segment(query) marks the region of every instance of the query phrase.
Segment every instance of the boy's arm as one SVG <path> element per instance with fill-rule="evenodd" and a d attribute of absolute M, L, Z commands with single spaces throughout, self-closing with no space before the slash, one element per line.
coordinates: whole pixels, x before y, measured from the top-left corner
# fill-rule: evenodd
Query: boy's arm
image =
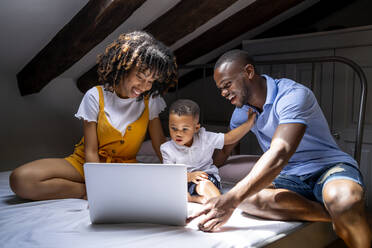
<path fill-rule="evenodd" d="M 219 150 L 216 149 L 213 155 L 213 164 L 217 166 L 219 168 L 224 165 L 227 159 L 230 155 L 238 143 L 237 141 L 236 143 L 227 145 L 224 146 L 223 149 Z"/>
<path fill-rule="evenodd" d="M 174 164 L 174 163 L 170 154 L 167 150 L 164 145 L 166 144 L 164 144 L 160 146 L 160 151 L 162 156 L 162 160 L 163 164 Z"/>
<path fill-rule="evenodd" d="M 256 114 L 250 109 L 248 113 L 248 120 L 238 127 L 232 130 L 225 134 L 224 139 L 224 145 L 228 145 L 237 143 L 243 136 L 249 132 L 252 127 L 253 126 Z"/>

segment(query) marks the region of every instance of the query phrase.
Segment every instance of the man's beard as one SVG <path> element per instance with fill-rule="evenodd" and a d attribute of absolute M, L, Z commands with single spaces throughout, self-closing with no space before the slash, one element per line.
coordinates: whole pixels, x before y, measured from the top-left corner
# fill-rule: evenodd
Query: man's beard
<path fill-rule="evenodd" d="M 244 105 L 248 103 L 248 91 L 246 90 L 242 91 L 241 91 L 239 95 L 237 95 L 235 96 L 239 99 L 238 100 L 236 104 L 236 107 L 240 108 Z"/>

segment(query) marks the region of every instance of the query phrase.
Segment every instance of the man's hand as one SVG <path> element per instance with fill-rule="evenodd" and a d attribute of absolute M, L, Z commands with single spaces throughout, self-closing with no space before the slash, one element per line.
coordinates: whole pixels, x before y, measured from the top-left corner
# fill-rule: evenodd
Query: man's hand
<path fill-rule="evenodd" d="M 202 209 L 187 218 L 187 223 L 198 217 L 204 214 L 204 218 L 200 221 L 198 225 L 199 229 L 205 232 L 212 232 L 216 231 L 223 225 L 228 221 L 232 214 L 235 209 L 234 205 L 233 200 L 228 193 L 218 197 L 212 198 L 206 203 L 204 205 Z"/>
<path fill-rule="evenodd" d="M 187 180 L 188 182 L 192 182 L 196 184 L 197 184 L 201 181 L 203 180 L 207 180 L 208 178 L 208 174 L 206 172 L 200 171 L 193 171 L 195 172 L 191 172 L 187 174 Z"/>

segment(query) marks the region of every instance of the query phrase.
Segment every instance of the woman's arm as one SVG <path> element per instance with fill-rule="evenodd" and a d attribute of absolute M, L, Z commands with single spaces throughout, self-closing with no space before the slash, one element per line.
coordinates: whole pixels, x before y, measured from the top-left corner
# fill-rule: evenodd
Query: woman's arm
<path fill-rule="evenodd" d="M 97 127 L 97 123 L 95 122 L 89 122 L 85 120 L 84 119 L 83 124 L 85 145 L 85 158 L 86 162 L 100 162 L 100 161 L 98 153 L 98 148 Z"/>
<path fill-rule="evenodd" d="M 162 160 L 162 156 L 160 150 L 160 145 L 166 141 L 162 127 L 160 119 L 157 117 L 149 121 L 149 132 L 151 139 L 153 148 L 160 160 L 161 162 Z"/>

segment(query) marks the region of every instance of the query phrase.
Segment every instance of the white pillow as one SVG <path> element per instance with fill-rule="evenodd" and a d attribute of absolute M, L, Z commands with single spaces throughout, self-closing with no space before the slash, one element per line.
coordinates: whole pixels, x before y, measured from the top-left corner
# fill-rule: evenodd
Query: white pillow
<path fill-rule="evenodd" d="M 136 154 L 139 155 L 155 155 L 156 157 L 156 154 L 152 146 L 152 144 L 151 140 L 147 140 L 143 142 L 138 153 Z"/>
<path fill-rule="evenodd" d="M 136 158 L 139 163 L 160 163 L 160 161 L 153 148 L 151 140 L 147 140 L 143 142 L 138 153 L 137 154 Z"/>

